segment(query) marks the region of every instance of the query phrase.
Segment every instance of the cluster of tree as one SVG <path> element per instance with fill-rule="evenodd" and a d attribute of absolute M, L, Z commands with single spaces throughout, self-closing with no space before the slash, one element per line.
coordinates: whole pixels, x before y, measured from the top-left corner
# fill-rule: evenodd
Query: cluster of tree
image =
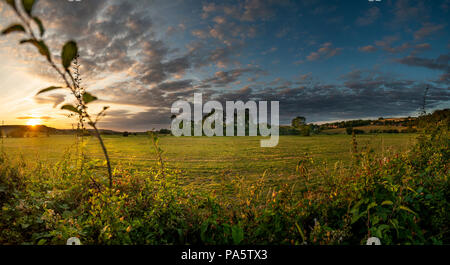
<path fill-rule="evenodd" d="M 375 129 L 369 130 L 370 135 L 371 134 L 386 133 L 416 133 L 417 131 L 417 129 L 412 128 L 409 128 L 401 130 L 393 129 L 383 129 L 385 130 Z M 358 134 L 362 134 L 366 133 L 366 131 L 358 129 L 355 129 L 351 127 L 347 127 L 349 128 L 346 128 L 346 132 L 348 135 L 352 135 L 353 133 Z"/>
<path fill-rule="evenodd" d="M 167 129 L 160 129 L 158 133 L 161 135 L 170 135 L 171 134 L 171 130 Z"/>
<path fill-rule="evenodd" d="M 310 125 L 306 124 L 306 118 L 301 116 L 298 116 L 292 120 L 291 126 L 295 129 L 299 131 L 301 136 L 310 136 L 313 130 L 313 125 Z"/>
<path fill-rule="evenodd" d="M 349 128 L 365 126 L 372 125 L 377 125 L 382 126 L 380 125 L 399 126 L 412 127 L 417 125 L 417 118 L 408 117 L 406 118 L 398 118 L 386 119 L 381 117 L 377 120 L 360 120 L 362 119 L 356 120 L 345 121 L 330 123 L 323 124 L 319 127 L 323 130 L 323 129 L 342 128 Z"/>
<path fill-rule="evenodd" d="M 450 128 L 450 109 L 444 109 L 442 110 L 437 110 L 431 114 L 425 115 L 418 118 L 417 121 L 418 124 L 423 123 L 431 124 L 435 124 L 439 122 L 443 122 L 444 123 Z"/>
<path fill-rule="evenodd" d="M 323 130 L 323 129 L 338 128 L 351 128 L 355 127 L 371 125 L 373 121 L 369 120 L 352 120 L 350 121 L 345 121 L 330 123 L 323 124 L 319 127 Z"/>
<path fill-rule="evenodd" d="M 133 136 L 137 136 L 138 135 L 135 131 L 134 133 L 132 132 L 125 131 L 122 133 L 123 137 L 127 137 L 132 135 Z"/>
<path fill-rule="evenodd" d="M 245 131 L 245 135 L 249 135 L 250 128 L 251 126 L 255 126 L 257 130 L 257 131 L 259 135 L 259 128 L 260 124 L 255 124 L 253 120 L 251 119 L 249 110 L 247 108 L 245 111 L 245 119 L 241 122 L 238 118 L 237 111 L 235 111 L 234 116 L 234 135 L 237 135 L 238 131 L 238 123 L 243 122 L 244 123 Z M 215 114 L 215 110 L 214 110 L 209 113 L 203 116 L 202 120 L 196 122 L 193 120 L 188 121 L 187 124 L 190 125 L 191 131 L 191 135 L 194 135 L 194 131 L 195 125 L 199 123 L 204 124 L 206 120 L 206 119 Z M 222 126 L 223 128 L 223 135 L 226 135 L 226 130 L 227 124 L 231 122 L 232 121 L 227 121 L 226 116 L 227 115 L 223 115 L 223 118 L 219 125 L 215 123 L 217 122 L 213 122 L 211 126 L 213 130 L 214 129 L 218 126 Z M 180 125 L 179 129 L 183 129 L 183 123 L 180 123 Z M 175 119 L 177 115 L 172 115 L 171 120 Z M 165 133 L 164 134 L 168 132 L 171 133 L 171 132 L 172 131 L 168 130 L 163 132 Z M 266 127 L 270 128 L 270 124 Z M 204 131 L 203 134 L 204 136 Z"/>
<path fill-rule="evenodd" d="M 0 137 L 15 138 L 26 138 L 33 137 L 37 137 L 41 134 L 39 134 L 35 132 L 29 132 L 25 130 L 16 129 L 16 130 L 9 131 L 9 132 L 3 135 L 3 133 L 0 133 Z"/>
<path fill-rule="evenodd" d="M 377 120 L 355 120 L 330 123 L 321 125 L 309 124 L 306 123 L 306 118 L 302 116 L 298 116 L 293 119 L 290 126 L 279 126 L 279 135 L 295 135 L 308 136 L 320 133 L 322 130 L 332 128 L 345 128 L 347 134 L 351 135 L 354 131 L 355 134 L 362 134 L 367 133 L 363 130 L 353 128 L 355 127 L 373 125 L 407 126 L 409 128 L 403 130 L 393 129 L 383 129 L 385 130 L 375 129 L 368 131 L 368 133 L 414 133 L 418 130 L 412 127 L 417 125 L 420 119 L 426 119 L 424 118 L 410 118 L 388 119 L 380 118 Z M 427 121 L 445 120 L 445 119 L 449 120 L 450 112 L 448 108 L 444 110 L 437 111 L 430 115 L 426 116 Z M 245 131 L 247 136 L 249 132 L 250 123 L 254 121 L 250 120 L 248 109 L 245 116 Z M 235 136 L 237 133 L 237 113 L 235 113 L 234 125 L 235 131 Z M 162 129 L 158 132 L 161 134 L 171 134 L 171 131 L 167 129 Z M 194 130 L 195 122 L 191 120 L 190 122 L 191 128 L 191 134 L 194 135 Z M 203 117 L 202 121 L 198 121 L 203 123 L 208 117 L 214 114 L 214 111 Z M 225 116 L 223 120 L 224 128 L 224 135 L 226 135 L 226 125 L 227 123 Z M 255 124 L 259 133 L 259 124 Z M 184 128 L 182 122 L 180 125 L 180 129 Z M 173 120 L 176 116 L 174 114 L 172 118 Z M 215 125 L 213 124 L 213 129 Z"/>
<path fill-rule="evenodd" d="M 417 118 L 408 117 L 406 118 L 401 118 L 397 119 L 393 118 L 394 119 L 388 119 L 380 118 L 377 120 L 372 122 L 372 125 L 380 125 L 399 126 L 405 126 L 407 127 L 412 126 L 410 127 L 417 125 Z"/>
<path fill-rule="evenodd" d="M 319 133 L 321 129 L 320 126 L 306 123 L 306 117 L 299 116 L 293 119 L 290 126 L 279 126 L 279 135 L 295 135 L 308 136 Z M 244 123 L 245 127 L 245 134 L 249 136 L 249 129 L 252 123 L 256 127 L 259 136 L 259 129 L 262 124 L 254 124 L 252 119 L 250 119 L 249 111 L 246 110 Z M 238 125 L 237 112 L 235 112 L 234 119 L 234 129 L 235 135 L 237 135 Z M 222 124 L 223 128 L 223 135 L 226 135 L 226 127 L 227 121 L 224 116 Z M 194 130 L 195 122 L 191 120 L 187 122 L 191 124 L 191 135 L 194 135 Z M 214 114 L 214 111 L 204 116 L 201 122 L 203 123 L 207 118 Z M 180 123 L 180 129 L 183 129 L 183 123 Z M 271 125 L 264 124 L 264 125 L 271 129 Z M 215 128 L 215 123 L 213 123 L 211 128 Z M 167 134 L 171 134 L 170 130 L 167 130 Z M 177 116 L 173 115 L 171 119 L 173 119 Z"/>
<path fill-rule="evenodd" d="M 364 134 L 365 132 L 363 130 L 355 129 L 352 127 L 348 127 L 346 128 L 346 132 L 348 135 L 352 135 L 353 133 L 356 134 Z"/>
<path fill-rule="evenodd" d="M 143 132 L 132 132 L 124 131 L 122 134 L 123 137 L 135 136 L 142 135 L 146 135 L 151 131 Z M 168 129 L 161 129 L 158 131 L 159 130 L 155 130 L 150 132 L 156 133 L 160 135 L 170 135 L 171 133 L 172 132 Z"/>

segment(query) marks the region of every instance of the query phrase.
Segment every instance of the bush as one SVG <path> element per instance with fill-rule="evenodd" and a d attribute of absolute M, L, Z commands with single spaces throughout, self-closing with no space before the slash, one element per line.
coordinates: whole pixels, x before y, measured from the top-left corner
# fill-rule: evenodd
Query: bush
<path fill-rule="evenodd" d="M 24 138 L 26 134 L 26 131 L 19 129 L 15 129 L 17 130 L 14 130 L 8 133 L 7 136 L 13 138 Z"/>
<path fill-rule="evenodd" d="M 398 135 L 399 131 L 395 129 L 387 129 L 389 130 L 384 130 L 381 132 L 386 133 L 397 133 Z"/>
<path fill-rule="evenodd" d="M 353 127 L 347 127 L 346 130 L 347 135 L 352 135 L 353 131 Z"/>
<path fill-rule="evenodd" d="M 408 128 L 403 130 L 402 129 L 401 133 L 417 133 L 418 132 L 417 129 L 413 128 Z"/>
<path fill-rule="evenodd" d="M 348 135 L 352 135 L 353 133 L 358 134 L 364 134 L 365 132 L 363 130 L 355 129 L 351 127 L 348 127 L 346 128 L 346 132 Z"/>
<path fill-rule="evenodd" d="M 302 136 L 303 136 L 307 137 L 311 135 L 311 130 L 310 126 L 306 125 L 302 126 L 301 125 L 300 131 Z"/>
<path fill-rule="evenodd" d="M 171 134 L 171 130 L 167 129 L 161 129 L 159 132 L 159 134 L 164 134 L 168 135 Z"/>

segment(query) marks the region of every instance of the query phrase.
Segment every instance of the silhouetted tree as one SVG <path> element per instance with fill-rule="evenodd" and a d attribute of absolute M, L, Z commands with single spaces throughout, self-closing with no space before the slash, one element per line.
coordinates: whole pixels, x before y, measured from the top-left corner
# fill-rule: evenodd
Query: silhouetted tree
<path fill-rule="evenodd" d="M 292 127 L 299 129 L 300 129 L 300 127 L 306 124 L 306 119 L 307 118 L 300 116 L 297 117 L 292 120 Z"/>

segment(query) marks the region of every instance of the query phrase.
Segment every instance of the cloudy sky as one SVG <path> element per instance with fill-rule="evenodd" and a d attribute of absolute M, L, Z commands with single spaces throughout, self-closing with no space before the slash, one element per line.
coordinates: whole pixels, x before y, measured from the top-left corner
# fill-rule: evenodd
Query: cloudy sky
<path fill-rule="evenodd" d="M 341 1 L 309 0 L 300 1 L 266 0 L 219 1 L 135 0 L 83 0 L 79 2 L 56 0 L 38 0 L 33 13 L 41 18 L 47 30 L 45 37 L 56 59 L 63 43 L 70 39 L 76 40 L 80 48 L 83 86 L 102 99 L 90 107 L 93 112 L 105 104 L 111 107 L 101 127 L 120 130 L 141 130 L 168 127 L 170 120 L 170 107 L 177 99 L 191 99 L 194 92 L 202 92 L 205 100 L 275 100 L 280 102 L 280 122 L 287 125 L 294 116 L 307 116 L 308 123 L 358 118 L 371 118 L 416 115 L 421 104 L 425 87 L 430 87 L 427 104 L 430 110 L 450 107 L 450 37 L 449 32 L 450 0 L 383 0 L 379 2 L 364 0 Z M 27 124 L 31 118 L 39 118 L 45 125 L 68 129 L 74 121 L 67 119 L 60 106 L 71 101 L 70 94 L 59 91 L 36 97 L 36 92 L 48 86 L 61 84 L 42 58 L 36 55 L 35 47 L 17 44 L 21 34 L 0 37 L 0 119 L 7 124 Z M 1 1 L 0 6 L 0 24 L 3 28 L 15 21 L 14 13 Z"/>

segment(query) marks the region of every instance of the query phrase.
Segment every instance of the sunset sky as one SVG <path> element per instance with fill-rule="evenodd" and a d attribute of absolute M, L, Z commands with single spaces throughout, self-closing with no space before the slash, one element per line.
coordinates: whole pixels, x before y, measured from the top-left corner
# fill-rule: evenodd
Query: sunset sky
<path fill-rule="evenodd" d="M 280 122 L 287 125 L 294 116 L 306 116 L 309 123 L 359 118 L 370 118 L 417 115 L 425 88 L 429 86 L 428 108 L 450 108 L 450 33 L 450 0 L 383 0 L 379 3 L 365 0 L 333 1 L 306 0 L 302 1 L 204 1 L 84 0 L 77 2 L 54 0 L 38 0 L 33 13 L 41 18 L 47 30 L 45 37 L 55 58 L 59 57 L 61 46 L 66 40 L 73 39 L 78 42 L 81 59 L 83 85 L 102 100 L 91 106 L 93 112 L 105 105 L 112 107 L 100 127 L 107 129 L 126 130 L 143 130 L 168 127 L 170 122 L 170 106 L 178 99 L 191 98 L 195 92 L 204 92 L 204 100 L 280 100 Z M 61 84 L 46 63 L 31 46 L 17 45 L 21 34 L 16 33 L 0 37 L 0 121 L 4 120 L 5 124 L 29 124 L 39 122 L 56 128 L 70 128 L 72 122 L 60 108 L 62 104 L 72 101 L 70 95 L 62 90 L 36 97 L 36 92 L 48 86 Z M 9 8 L 0 1 L 0 24 L 3 28 L 17 20 Z"/>

